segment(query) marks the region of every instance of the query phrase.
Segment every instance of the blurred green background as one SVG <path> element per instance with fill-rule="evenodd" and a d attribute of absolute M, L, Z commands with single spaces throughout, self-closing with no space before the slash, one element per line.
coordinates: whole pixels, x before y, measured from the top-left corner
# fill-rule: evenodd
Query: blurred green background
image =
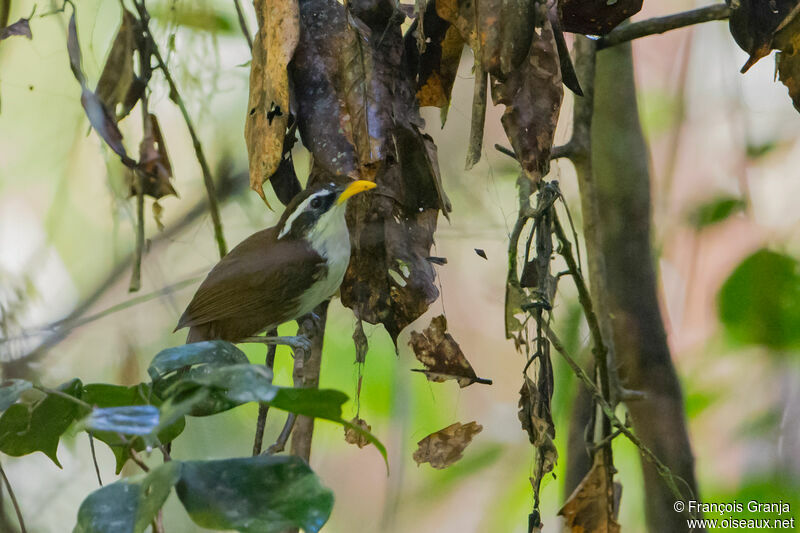
<path fill-rule="evenodd" d="M 765 58 L 743 77 L 737 71 L 747 58 L 730 38 L 726 23 L 711 23 L 638 41 L 634 47 L 640 111 L 652 152 L 654 232 L 662 305 L 673 356 L 682 381 L 702 496 L 708 501 L 793 501 L 793 513 L 800 509 L 800 379 L 796 343 L 770 341 L 800 336 L 797 267 L 746 271 L 728 292 L 729 330 L 720 326 L 716 293 L 743 259 L 762 247 L 798 257 L 800 122 L 783 85 L 773 83 L 773 61 Z M 327 531 L 524 532 L 532 501 L 529 480 L 534 454 L 516 416 L 523 358 L 502 335 L 507 236 L 516 217 L 515 163 L 491 147 L 505 142 L 497 108 L 489 108 L 482 162 L 469 172 L 463 171 L 472 94 L 471 56 L 464 54 L 446 127 L 440 128 L 438 109 L 423 109 L 428 131 L 437 142 L 444 183 L 454 207 L 450 223 L 441 219 L 433 255 L 448 257 L 448 265 L 437 267 L 443 296 L 401 337 L 399 358 L 384 330 L 370 327 L 360 412 L 389 450 L 391 474 L 388 478 L 377 450 L 346 445 L 340 426 L 317 422 L 311 464 L 337 496 Z M 57 6 L 40 3 L 32 23 L 33 41 L 15 37 L 0 43 L 0 311 L 2 362 L 6 365 L 52 339 L 46 327 L 81 306 L 87 317 L 136 297 L 127 293 L 135 219 L 119 161 L 88 128 L 65 48 L 67 15 L 38 16 Z M 280 216 L 244 187 L 247 165 L 243 133 L 250 57 L 229 0 L 151 1 L 154 27 L 213 166 L 239 186 L 221 210 L 229 247 L 254 231 L 274 224 Z M 183 342 L 184 332 L 170 334 L 197 283 L 121 309 L 78 327 L 30 364 L 40 381 L 52 386 L 72 378 L 130 384 L 145 380 L 148 360 L 161 349 Z M 160 233 L 148 209 L 142 291 L 145 295 L 204 274 L 218 259 L 208 214 L 170 233 L 204 197 L 201 174 L 184 124 L 157 72 L 151 103 L 164 132 L 180 196 L 161 199 L 167 235 Z M 70 530 L 80 501 L 97 485 L 85 433 L 61 442 L 59 471 L 43 454 L 3 460 L 32 533 Z M 479 375 L 495 380 L 493 386 L 427 383 L 406 343 L 410 329 L 420 329 L 444 310 L 451 330 Z M 245 406 L 216 417 L 190 420 L 172 455 L 187 459 L 246 455 L 251 451 L 257 407 Z M 352 313 L 335 300 L 330 309 L 320 385 L 356 395 Z M 542 490 L 545 531 L 559 531 L 567 427 L 577 384 L 566 365 L 554 355 L 556 384 L 553 405 L 561 460 Z M 79 1 L 77 22 L 87 76 L 94 85 L 121 17 L 118 2 Z M 410 459 L 419 439 L 456 421 L 474 421 L 484 426 L 459 463 L 441 472 Z M 623 491 L 620 521 L 626 531 L 645 530 L 638 453 L 628 442 L 617 438 L 614 454 Z M 572 353 L 585 355 L 588 335 L 569 283 L 561 283 L 554 325 Z M 552 170 L 580 223 L 577 187 L 572 165 L 562 160 Z M 164 522 L 169 533 L 197 531 L 172 495 Z M 696 7 L 691 1 L 647 2 L 638 19 Z M 276 383 L 291 384 L 291 357 L 281 349 L 276 360 Z M 130 152 L 141 135 L 139 120 L 127 119 L 121 125 Z M 105 481 L 112 479 L 113 455 L 101 444 L 97 450 Z M 570 95 L 566 97 L 556 143 L 569 139 Z M 10 22 L 30 14 L 33 2 L 13 1 Z M 283 423 L 283 415 L 270 414 L 266 440 L 274 439 Z M 302 179 L 308 170 L 308 156 L 297 147 L 294 161 Z M 770 316 L 757 311 L 770 308 L 771 294 L 789 300 Z M 263 361 L 264 348 L 246 346 L 253 361 Z M 244 1 L 251 29 L 256 27 L 251 5 Z M 356 414 L 352 403 L 344 416 Z"/>

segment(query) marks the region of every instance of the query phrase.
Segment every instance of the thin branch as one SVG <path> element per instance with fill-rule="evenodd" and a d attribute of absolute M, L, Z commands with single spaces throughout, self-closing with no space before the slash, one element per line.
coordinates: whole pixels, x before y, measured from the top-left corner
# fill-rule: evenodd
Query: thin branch
<path fill-rule="evenodd" d="M 192 140 L 197 159 L 201 167 L 209 204 L 210 213 L 220 257 L 224 256 L 227 252 L 227 246 L 224 237 L 215 184 L 199 138 L 185 104 L 179 92 L 173 77 L 161 54 L 154 37 L 149 28 L 149 14 L 145 6 L 145 0 L 135 0 L 134 4 L 139 15 L 143 30 L 152 47 L 152 53 L 169 86 L 170 91 L 169 97 L 179 108 L 183 117 Z"/>
<path fill-rule="evenodd" d="M 135 450 L 131 447 L 129 450 L 130 457 L 143 471 L 149 473 L 150 469 Z"/>
<path fill-rule="evenodd" d="M 103 484 L 99 467 L 97 459 L 96 454 L 93 435 L 91 432 L 87 432 L 89 439 L 91 454 L 98 482 L 102 488 Z"/>
<path fill-rule="evenodd" d="M 273 455 L 283 451 L 294 428 L 297 420 L 297 414 L 289 412 L 285 424 L 275 443 L 270 446 L 265 453 L 267 455 Z"/>
<path fill-rule="evenodd" d="M 597 41 L 597 50 L 603 49 L 636 39 L 700 23 L 727 19 L 730 15 L 730 9 L 725 3 L 711 5 L 666 16 L 652 18 L 622 26 L 616 28 Z"/>
<path fill-rule="evenodd" d="M 259 407 L 256 430 L 253 449 L 253 456 L 259 455 L 262 452 L 264 431 L 269 408 L 269 403 L 261 402 Z M 265 365 L 269 370 L 271 376 L 274 367 L 274 363 L 276 352 L 276 345 L 268 345 Z M 277 328 L 267 332 L 267 336 L 277 336 Z"/>
<path fill-rule="evenodd" d="M 554 160 L 562 158 L 571 158 L 574 150 L 573 147 L 569 142 L 563 145 L 553 146 L 551 152 L 550 159 Z M 493 147 L 501 153 L 510 157 L 516 160 L 518 159 L 515 152 L 511 149 L 496 143 Z"/>
<path fill-rule="evenodd" d="M 553 347 L 562 355 L 569 366 L 586 387 L 602 410 L 604 414 L 617 431 L 627 437 L 639 450 L 646 459 L 653 464 L 677 500 L 685 501 L 694 497 L 690 488 L 690 498 L 686 497 L 678 487 L 677 480 L 689 487 L 686 481 L 672 473 L 671 469 L 664 464 L 636 435 L 632 433 L 620 419 L 615 415 L 613 407 L 607 402 L 594 382 L 567 351 L 560 339 L 548 324 L 545 331 Z"/>
<path fill-rule="evenodd" d="M 136 194 L 136 240 L 134 258 L 129 287 L 129 292 L 138 292 L 141 287 L 141 271 L 142 259 L 144 251 L 145 231 L 144 208 L 144 179 L 141 171 L 135 169 L 134 175 Z"/>
<path fill-rule="evenodd" d="M 253 40 L 245 18 L 244 13 L 239 0 L 233 0 L 234 4 L 237 14 L 239 24 L 242 31 L 245 37 L 249 47 L 252 52 L 253 46 Z"/>
<path fill-rule="evenodd" d="M 10 497 L 17 516 L 18 522 L 20 526 L 21 533 L 27 533 L 26 527 L 24 521 L 21 510 L 9 480 L 1 464 L 0 465 L 0 474 L 6 487 L 8 493 Z"/>

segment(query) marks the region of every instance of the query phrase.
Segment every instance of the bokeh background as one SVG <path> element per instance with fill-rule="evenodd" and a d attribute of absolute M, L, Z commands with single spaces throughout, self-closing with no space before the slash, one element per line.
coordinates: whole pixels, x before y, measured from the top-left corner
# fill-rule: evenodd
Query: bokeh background
<path fill-rule="evenodd" d="M 747 56 L 734 44 L 724 21 L 637 40 L 634 50 L 639 109 L 652 152 L 654 252 L 658 259 L 661 302 L 675 364 L 681 378 L 702 496 L 708 501 L 792 501 L 800 510 L 800 376 L 797 354 L 735 345 L 727 339 L 716 317 L 716 294 L 741 259 L 764 245 L 799 257 L 800 119 L 782 85 L 773 81 L 774 61 L 767 57 L 744 76 L 738 73 Z M 157 72 L 151 104 L 164 132 L 180 196 L 161 199 L 165 230 L 160 232 L 148 209 L 142 291 L 128 294 L 135 216 L 118 159 L 90 132 L 65 50 L 67 14 L 38 17 L 55 6 L 41 1 L 31 24 L 34 40 L 15 38 L 0 42 L 0 315 L 3 365 L 25 357 L 37 378 L 51 387 L 78 375 L 83 381 L 134 384 L 146 379 L 146 364 L 159 349 L 183 343 L 184 333 L 170 333 L 199 280 L 218 259 L 210 219 L 193 208 L 205 205 L 202 178 L 185 126 Z M 450 223 L 441 219 L 434 254 L 449 259 L 438 271 L 442 295 L 429 312 L 400 337 L 399 357 L 383 329 L 370 327 L 360 412 L 389 450 L 391 474 L 388 478 L 378 451 L 345 444 L 341 427 L 321 421 L 317 424 L 311 464 L 337 497 L 327 532 L 524 532 L 532 500 L 529 480 L 535 456 L 516 416 L 523 358 L 503 336 L 503 306 L 507 237 L 516 215 L 516 164 L 492 147 L 505 141 L 498 107 L 488 110 L 483 161 L 468 173 L 464 169 L 472 91 L 471 56 L 465 52 L 445 127 L 436 109 L 423 109 L 428 131 L 437 142 L 444 183 L 454 207 Z M 230 0 L 153 1 L 154 27 L 216 173 L 230 186 L 221 214 L 229 246 L 277 221 L 281 210 L 271 211 L 245 186 L 247 162 L 243 133 L 250 57 Z M 74 432 L 60 444 L 61 471 L 42 454 L 2 459 L 32 532 L 71 531 L 79 502 L 97 486 L 86 434 Z M 480 376 L 494 379 L 493 386 L 427 383 L 406 343 L 410 329 L 419 329 L 444 310 L 452 333 Z M 250 453 L 257 409 L 250 404 L 209 419 L 191 419 L 172 451 L 179 458 L 220 458 Z M 333 301 L 326 334 L 321 386 L 356 394 L 352 312 Z M 120 18 L 118 2 L 86 0 L 78 3 L 77 24 L 89 83 L 96 81 Z M 558 531 L 567 425 L 577 383 L 555 354 L 556 385 L 553 405 L 561 460 L 542 492 L 545 531 Z M 421 438 L 458 420 L 484 425 L 461 461 L 443 472 L 415 464 L 410 456 Z M 643 496 L 637 451 L 620 437 L 615 443 L 615 459 L 623 487 L 620 521 L 625 531 L 644 531 Z M 587 333 L 569 283 L 562 283 L 555 313 L 556 328 L 574 354 L 587 352 Z M 747 209 L 712 226 L 697 230 L 690 216 L 698 206 L 722 196 L 746 200 Z M 574 168 L 562 159 L 551 170 L 578 219 L 579 206 Z M 172 495 L 164 514 L 169 533 L 198 531 Z M 647 2 L 637 19 L 698 7 L 692 1 Z M 276 383 L 291 384 L 291 357 L 281 349 L 276 360 Z M 556 143 L 568 140 L 572 103 L 567 94 Z M 99 443 L 98 457 L 105 481 L 113 479 L 113 456 Z M 131 150 L 140 135 L 138 119 L 127 119 L 121 127 Z M 77 309 L 81 317 L 64 337 L 52 325 Z M 9 21 L 30 14 L 33 2 L 15 0 Z M 283 415 L 270 414 L 266 439 L 274 439 L 283 423 Z M 308 168 L 308 156 L 297 147 L 294 161 L 303 180 Z M 246 346 L 253 361 L 263 361 L 263 347 Z M 251 28 L 256 28 L 252 7 L 245 2 Z M 344 416 L 356 414 L 351 402 Z"/>

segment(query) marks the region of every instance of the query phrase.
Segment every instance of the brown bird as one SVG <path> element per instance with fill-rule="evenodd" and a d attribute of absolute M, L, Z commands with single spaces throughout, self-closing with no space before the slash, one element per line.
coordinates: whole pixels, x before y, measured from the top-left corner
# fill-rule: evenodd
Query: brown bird
<path fill-rule="evenodd" d="M 200 286 L 181 317 L 175 331 L 189 326 L 187 343 L 218 339 L 236 342 L 310 313 L 316 306 L 334 295 L 342 281 L 350 259 L 350 240 L 345 218 L 346 199 L 375 187 L 376 183 L 360 180 L 342 186 L 331 183 L 303 191 L 290 202 L 277 225 L 253 234 L 238 245 L 217 263 Z"/>

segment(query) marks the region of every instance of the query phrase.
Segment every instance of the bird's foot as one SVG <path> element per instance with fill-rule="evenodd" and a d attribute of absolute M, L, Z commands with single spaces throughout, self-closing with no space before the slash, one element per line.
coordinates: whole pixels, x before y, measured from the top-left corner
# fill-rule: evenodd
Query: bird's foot
<path fill-rule="evenodd" d="M 306 335 L 297 335 L 295 336 L 264 336 L 248 337 L 238 342 L 245 343 L 260 343 L 270 345 L 284 345 L 289 346 L 296 354 L 298 351 L 307 352 L 311 350 L 312 342 Z"/>

